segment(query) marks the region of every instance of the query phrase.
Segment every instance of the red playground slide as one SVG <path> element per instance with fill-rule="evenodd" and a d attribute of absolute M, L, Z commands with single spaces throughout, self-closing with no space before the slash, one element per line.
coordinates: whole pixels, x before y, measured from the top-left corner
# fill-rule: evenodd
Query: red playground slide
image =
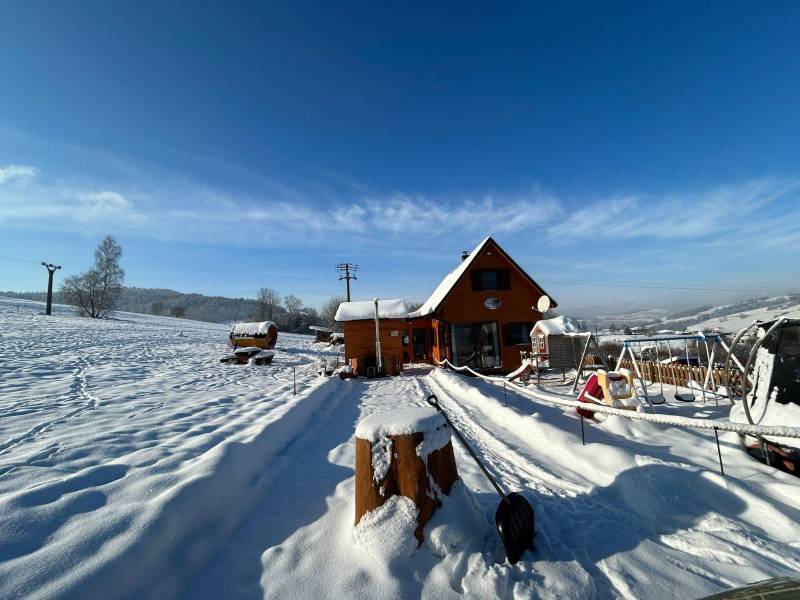
<path fill-rule="evenodd" d="M 589 403 L 602 403 L 602 399 L 604 395 L 598 380 L 597 374 L 593 373 L 588 378 L 581 392 L 578 397 L 578 401 Z M 587 418 L 593 418 L 595 414 L 594 411 L 578 408 L 578 413 Z"/>

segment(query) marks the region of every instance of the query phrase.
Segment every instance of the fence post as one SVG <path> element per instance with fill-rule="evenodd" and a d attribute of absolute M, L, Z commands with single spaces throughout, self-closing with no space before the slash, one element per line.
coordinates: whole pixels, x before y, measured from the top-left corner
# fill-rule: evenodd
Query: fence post
<path fill-rule="evenodd" d="M 718 453 L 719 462 L 720 466 L 720 470 L 723 477 L 724 477 L 724 470 L 723 465 L 719 440 L 718 435 L 718 431 L 717 427 L 713 427 L 714 431 L 716 442 Z"/>

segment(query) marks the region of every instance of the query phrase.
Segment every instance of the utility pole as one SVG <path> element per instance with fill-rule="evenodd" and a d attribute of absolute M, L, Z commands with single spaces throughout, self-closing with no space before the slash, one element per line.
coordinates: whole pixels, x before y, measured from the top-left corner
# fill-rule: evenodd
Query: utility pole
<path fill-rule="evenodd" d="M 62 268 L 60 265 L 55 265 L 51 263 L 47 263 L 43 261 L 41 264 L 47 268 L 48 272 L 48 286 L 47 297 L 46 310 L 45 315 L 51 315 L 52 299 L 53 277 L 55 271 Z"/>
<path fill-rule="evenodd" d="M 339 280 L 346 280 L 346 299 L 349 303 L 351 301 L 350 288 L 350 280 L 356 280 L 355 272 L 358 270 L 358 266 L 351 263 L 341 263 L 336 266 L 336 269 L 339 273 Z"/>

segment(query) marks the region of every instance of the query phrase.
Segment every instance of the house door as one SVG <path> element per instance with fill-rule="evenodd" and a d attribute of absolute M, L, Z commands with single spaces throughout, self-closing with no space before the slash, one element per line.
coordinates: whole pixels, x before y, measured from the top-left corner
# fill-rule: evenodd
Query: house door
<path fill-rule="evenodd" d="M 413 360 L 419 360 L 423 361 L 428 359 L 428 329 L 413 329 L 412 332 Z"/>

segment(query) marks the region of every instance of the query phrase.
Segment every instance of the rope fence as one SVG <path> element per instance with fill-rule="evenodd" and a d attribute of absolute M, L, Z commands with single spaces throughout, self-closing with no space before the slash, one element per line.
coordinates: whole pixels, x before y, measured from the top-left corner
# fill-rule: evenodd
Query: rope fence
<path fill-rule="evenodd" d="M 477 372 L 467 366 L 456 367 L 446 358 L 444 361 L 435 361 L 439 367 L 448 367 L 457 372 L 467 372 L 475 376 L 499 386 L 507 386 L 522 394 L 535 400 L 548 403 L 567 408 L 590 410 L 594 412 L 665 425 L 698 429 L 725 431 L 761 437 L 769 436 L 800 439 L 800 427 L 794 427 L 755 425 L 686 417 L 653 413 L 647 413 L 618 409 L 600 404 L 580 402 L 576 400 L 567 400 L 551 393 L 527 389 L 514 382 L 501 377 L 488 376 Z"/>

